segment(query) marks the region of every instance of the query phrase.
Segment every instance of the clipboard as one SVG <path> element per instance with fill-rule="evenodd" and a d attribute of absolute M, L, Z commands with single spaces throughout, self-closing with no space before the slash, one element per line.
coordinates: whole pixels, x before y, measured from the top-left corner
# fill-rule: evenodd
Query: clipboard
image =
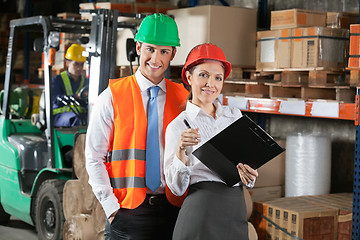
<path fill-rule="evenodd" d="M 205 165 L 222 179 L 229 187 L 241 181 L 236 166 L 240 162 L 248 165 L 254 169 L 257 169 L 284 151 L 286 150 L 278 144 L 270 135 L 246 115 L 243 116 L 230 125 L 201 146 L 191 153 L 196 157 Z"/>

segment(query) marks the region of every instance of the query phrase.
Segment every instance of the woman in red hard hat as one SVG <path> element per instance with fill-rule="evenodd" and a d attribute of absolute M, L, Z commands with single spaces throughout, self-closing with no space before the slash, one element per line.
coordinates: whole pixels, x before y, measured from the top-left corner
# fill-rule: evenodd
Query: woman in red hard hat
<path fill-rule="evenodd" d="M 253 187 L 255 180 L 258 175 L 257 171 L 246 165 L 239 163 L 237 166 L 241 181 L 230 188 L 214 173 L 191 154 L 194 150 L 242 116 L 239 109 L 222 105 L 217 99 L 222 90 L 224 81 L 228 76 L 231 70 L 231 65 L 226 59 L 222 50 L 215 45 L 207 43 L 196 46 L 190 52 L 182 71 L 182 78 L 185 84 L 191 87 L 191 91 L 185 110 L 167 126 L 165 141 L 165 178 L 168 186 L 175 195 L 183 195 L 188 188 L 189 190 L 181 209 L 175 226 L 173 240 L 186 239 L 248 239 L 248 230 L 246 214 L 246 208 L 242 185 Z"/>

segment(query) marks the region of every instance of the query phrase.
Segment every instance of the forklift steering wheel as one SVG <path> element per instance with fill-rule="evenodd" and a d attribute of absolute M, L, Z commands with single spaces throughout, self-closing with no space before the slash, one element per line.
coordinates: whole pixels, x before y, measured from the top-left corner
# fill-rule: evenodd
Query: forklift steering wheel
<path fill-rule="evenodd" d="M 86 103 L 87 106 L 88 102 L 88 96 L 89 88 L 90 87 L 87 86 L 83 87 L 81 90 L 80 88 L 79 95 L 79 99 L 85 103 Z"/>

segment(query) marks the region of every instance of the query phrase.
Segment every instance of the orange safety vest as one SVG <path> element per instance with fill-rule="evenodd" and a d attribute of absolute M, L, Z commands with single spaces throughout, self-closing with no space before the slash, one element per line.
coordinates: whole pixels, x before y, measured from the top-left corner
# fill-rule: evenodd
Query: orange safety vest
<path fill-rule="evenodd" d="M 123 78 L 110 80 L 109 86 L 112 92 L 114 113 L 114 135 L 110 143 L 110 150 L 108 156 L 107 168 L 114 193 L 118 200 L 121 208 L 133 209 L 142 204 L 146 196 L 145 175 L 145 166 L 147 127 L 147 119 L 144 108 L 141 92 L 134 75 Z M 166 98 L 163 123 L 164 135 L 167 126 L 184 108 L 188 92 L 182 85 L 174 83 L 166 79 Z M 165 192 L 169 202 L 180 207 L 185 196 L 181 197 L 177 197 L 171 193 L 167 186 Z"/>

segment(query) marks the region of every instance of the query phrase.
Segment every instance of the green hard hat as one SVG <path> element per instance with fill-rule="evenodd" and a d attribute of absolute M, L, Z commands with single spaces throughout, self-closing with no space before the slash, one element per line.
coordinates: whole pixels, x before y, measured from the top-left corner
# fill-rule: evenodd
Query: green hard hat
<path fill-rule="evenodd" d="M 176 23 L 172 18 L 168 16 L 163 14 L 159 14 L 155 13 L 144 18 L 141 23 L 138 31 L 136 35 L 134 40 L 137 42 L 143 42 L 156 45 L 165 46 L 180 46 L 180 40 L 178 34 L 178 29 Z"/>

